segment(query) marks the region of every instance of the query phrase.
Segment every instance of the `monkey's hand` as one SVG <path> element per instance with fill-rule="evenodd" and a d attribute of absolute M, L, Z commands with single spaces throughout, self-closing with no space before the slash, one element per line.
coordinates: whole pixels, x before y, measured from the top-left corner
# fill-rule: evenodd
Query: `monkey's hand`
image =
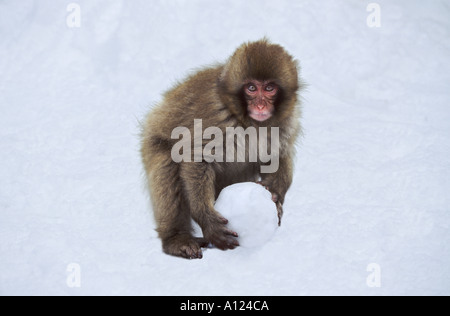
<path fill-rule="evenodd" d="M 280 201 L 276 201 L 275 203 L 277 208 L 278 220 L 278 226 L 281 226 L 281 221 L 283 214 L 283 206 Z"/>
<path fill-rule="evenodd" d="M 238 234 L 230 229 L 226 226 L 228 224 L 228 220 L 221 216 L 217 216 L 217 218 L 211 221 L 209 225 L 203 230 L 204 238 L 218 248 L 222 250 L 233 249 L 239 246 L 239 241 L 235 238 L 238 238 Z"/>
<path fill-rule="evenodd" d="M 269 186 L 262 181 L 258 181 L 257 184 L 259 184 L 265 187 L 265 189 L 272 193 L 272 201 L 276 204 L 278 219 L 278 226 L 281 226 L 281 221 L 283 214 L 283 206 L 280 200 L 279 195 L 278 193 L 272 191 Z"/>

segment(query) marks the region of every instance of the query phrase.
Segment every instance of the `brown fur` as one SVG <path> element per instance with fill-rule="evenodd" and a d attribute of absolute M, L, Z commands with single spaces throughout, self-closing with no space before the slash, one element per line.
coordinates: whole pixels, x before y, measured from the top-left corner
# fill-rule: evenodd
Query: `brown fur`
<path fill-rule="evenodd" d="M 294 147 L 294 143 L 300 131 L 297 92 L 300 87 L 297 62 L 280 46 L 272 44 L 265 39 L 241 45 L 225 64 L 199 71 L 166 93 L 163 102 L 151 111 L 147 118 L 143 132 L 141 153 L 148 181 L 158 232 L 166 253 L 187 258 L 202 258 L 201 248 L 210 242 L 221 249 L 232 249 L 238 245 L 237 234 L 226 228 L 227 221 L 214 208 L 215 199 L 224 187 L 238 182 L 257 181 L 261 176 L 261 184 L 265 185 L 273 194 L 281 217 L 284 197 L 292 181 Z M 193 136 L 194 119 L 203 119 L 203 130 L 210 126 L 217 126 L 225 133 L 226 127 L 275 126 L 280 128 L 280 166 L 277 172 L 272 174 L 259 174 L 260 163 L 241 162 L 227 163 L 188 162 L 174 163 L 171 158 L 171 148 L 178 141 L 171 139 L 172 129 L 182 126 L 189 128 Z M 265 122 L 256 122 L 247 115 L 242 90 L 243 83 L 249 79 L 272 80 L 280 87 L 281 91 L 276 103 L 274 116 Z M 203 231 L 204 238 L 200 239 L 192 237 L 191 217 L 199 224 Z"/>

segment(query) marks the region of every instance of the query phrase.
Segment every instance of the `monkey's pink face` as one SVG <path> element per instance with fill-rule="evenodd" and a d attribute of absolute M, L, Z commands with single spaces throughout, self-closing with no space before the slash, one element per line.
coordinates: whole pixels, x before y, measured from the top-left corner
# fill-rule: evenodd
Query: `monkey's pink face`
<path fill-rule="evenodd" d="M 272 117 L 275 108 L 274 104 L 279 91 L 279 87 L 274 83 L 270 81 L 251 80 L 244 85 L 245 96 L 247 103 L 247 109 L 250 117 L 255 120 L 261 122 L 265 121 Z"/>

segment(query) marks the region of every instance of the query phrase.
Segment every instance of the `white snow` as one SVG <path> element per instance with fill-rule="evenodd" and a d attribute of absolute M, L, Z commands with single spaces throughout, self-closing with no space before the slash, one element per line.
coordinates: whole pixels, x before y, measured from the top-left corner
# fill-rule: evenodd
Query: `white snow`
<path fill-rule="evenodd" d="M 67 27 L 69 1 L 36 0 L 0 1 L 0 294 L 87 295 L 97 294 L 180 295 L 413 295 L 450 294 L 450 7 L 447 1 L 380 0 L 381 28 L 371 28 L 366 25 L 368 0 L 273 1 L 141 0 L 75 0 L 81 9 L 80 28 Z M 282 45 L 301 62 L 302 76 L 309 86 L 302 94 L 304 138 L 299 144 L 293 184 L 285 200 L 283 223 L 271 241 L 258 248 L 241 248 L 224 252 L 217 249 L 207 249 L 202 260 L 185 260 L 163 255 L 145 189 L 139 153 L 139 122 L 170 86 L 198 67 L 224 61 L 240 43 L 265 36 Z M 370 280 L 379 278 L 381 287 L 370 287 Z M 380 267 L 380 275 L 374 275 L 368 267 Z"/>
<path fill-rule="evenodd" d="M 274 236 L 278 227 L 278 220 L 276 204 L 272 201 L 272 194 L 262 186 L 255 183 L 239 183 L 227 187 L 222 190 L 215 204 L 215 209 L 224 217 L 229 221 L 228 227 L 239 235 L 238 240 L 241 247 L 250 248 L 261 247 L 271 240 Z"/>

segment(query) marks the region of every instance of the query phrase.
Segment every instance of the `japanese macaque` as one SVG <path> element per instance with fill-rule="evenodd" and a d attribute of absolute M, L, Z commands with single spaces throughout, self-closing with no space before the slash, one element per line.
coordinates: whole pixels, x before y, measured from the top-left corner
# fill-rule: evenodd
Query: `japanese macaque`
<path fill-rule="evenodd" d="M 224 187 L 239 182 L 258 182 L 272 193 L 272 198 L 277 207 L 280 224 L 283 211 L 283 203 L 293 176 L 293 160 L 296 139 L 300 132 L 300 115 L 298 95 L 301 85 L 298 73 L 299 67 L 296 61 L 280 46 L 264 40 L 246 43 L 239 47 L 226 63 L 197 72 L 165 93 L 163 101 L 150 112 L 143 127 L 141 152 L 149 187 L 157 229 L 165 253 L 186 258 L 202 258 L 202 248 L 210 243 L 223 250 L 232 249 L 238 246 L 238 234 L 227 227 L 228 220 L 214 209 L 215 200 Z M 277 163 L 277 169 L 262 173 L 263 167 L 272 163 L 261 158 L 261 147 L 239 141 L 232 136 L 230 149 L 230 137 L 221 137 L 215 133 L 215 144 L 222 143 L 224 150 L 243 149 L 244 156 L 234 161 L 228 158 L 210 160 L 204 155 L 199 158 L 196 153 L 205 153 L 208 145 L 211 154 L 215 157 L 223 151 L 217 146 L 212 149 L 204 135 L 200 141 L 194 138 L 196 123 L 200 121 L 203 129 L 214 128 L 226 133 L 229 128 L 255 129 L 257 138 L 261 138 L 261 128 L 270 128 L 264 141 Z M 173 158 L 173 147 L 181 142 L 184 157 L 193 158 L 180 161 Z M 198 223 L 203 233 L 203 238 L 193 237 L 191 219 Z M 181 141 L 173 135 L 174 130 L 181 127 L 189 131 Z M 193 144 L 192 152 L 184 147 Z M 249 159 L 256 151 L 257 159 Z"/>

